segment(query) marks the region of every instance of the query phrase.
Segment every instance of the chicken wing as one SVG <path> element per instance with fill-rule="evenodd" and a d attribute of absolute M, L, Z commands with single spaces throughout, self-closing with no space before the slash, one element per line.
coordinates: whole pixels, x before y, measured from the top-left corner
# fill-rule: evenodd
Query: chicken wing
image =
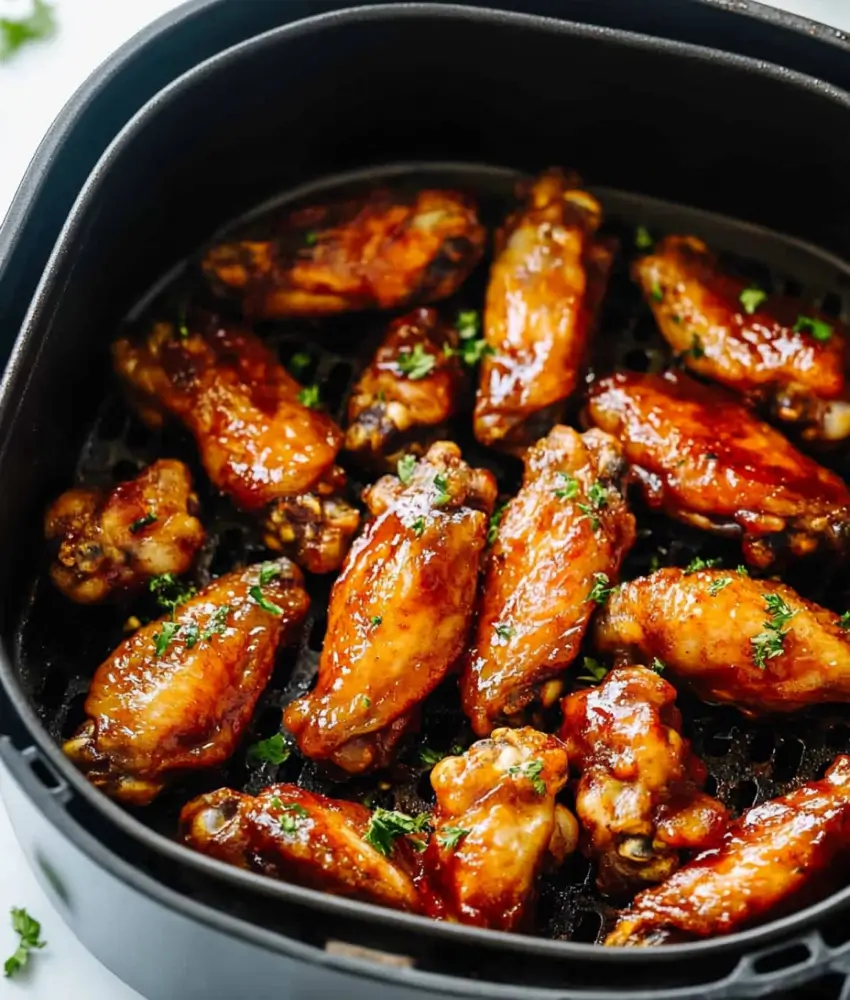
<path fill-rule="evenodd" d="M 51 578 L 60 591 L 76 603 L 91 604 L 137 592 L 151 577 L 169 573 L 177 575 L 187 572 L 205 539 L 205 531 L 197 517 L 198 503 L 188 468 L 179 461 L 162 459 L 143 470 L 136 478 L 119 484 L 110 490 L 78 486 L 62 494 L 48 509 L 45 520 L 45 537 L 57 550 L 50 570 Z"/>
<path fill-rule="evenodd" d="M 596 625 L 597 648 L 647 660 L 658 657 L 671 675 L 689 683 L 706 702 L 732 702 L 748 715 L 795 711 L 812 704 L 850 701 L 850 627 L 845 618 L 804 599 L 784 584 L 752 579 L 735 571 L 705 570 L 690 573 L 670 567 L 624 584 L 611 595 Z"/>
<path fill-rule="evenodd" d="M 433 445 L 405 481 L 386 476 L 364 493 L 374 519 L 353 546 L 331 593 L 327 630 L 314 691 L 287 707 L 283 719 L 306 756 L 334 763 L 352 773 L 387 764 L 417 705 L 438 685 L 463 650 L 473 611 L 479 562 L 497 489 L 490 473 L 466 466 L 456 445 L 442 441 Z"/>
<path fill-rule="evenodd" d="M 342 442 L 342 433 L 327 415 L 304 404 L 302 389 L 259 338 L 246 328 L 220 324 L 215 317 L 206 317 L 181 332 L 169 323 L 157 324 L 143 342 L 123 337 L 113 347 L 114 366 L 129 388 L 131 398 L 148 426 L 160 428 L 167 414 L 178 419 L 193 433 L 210 480 L 242 510 L 264 513 L 267 541 L 314 572 L 325 572 L 338 568 L 359 522 L 359 514 L 341 495 L 346 476 L 333 465 Z"/>
<path fill-rule="evenodd" d="M 681 736 L 681 715 L 675 705 L 675 689 L 649 668 L 634 666 L 611 671 L 599 686 L 575 692 L 562 701 L 564 720 L 560 735 L 566 747 L 571 769 L 580 775 L 575 794 L 577 816 L 583 829 L 582 849 L 597 865 L 597 883 L 603 892 L 614 895 L 630 894 L 648 883 L 661 882 L 679 867 L 681 851 L 703 849 L 717 842 L 727 826 L 727 813 L 722 804 L 701 792 L 707 776 L 704 765 L 691 751 L 689 741 Z"/>
<path fill-rule="evenodd" d="M 407 451 L 423 452 L 422 444 L 428 445 L 445 432 L 447 421 L 456 413 L 466 382 L 456 350 L 458 337 L 454 329 L 442 323 L 435 309 L 421 308 L 391 322 L 385 338 L 371 362 L 358 380 L 348 405 L 348 426 L 344 447 L 369 466 L 387 471 Z"/>
<path fill-rule="evenodd" d="M 619 489 L 625 467 L 617 441 L 596 429 L 581 436 L 570 428 L 559 426 L 527 452 L 524 485 L 503 514 L 487 568 L 475 634 L 461 683 L 463 706 L 477 735 L 488 735 L 497 722 L 517 721 L 524 708 L 537 698 L 546 706 L 554 703 L 563 688 L 559 677 L 576 656 L 596 602 L 598 589 L 616 581 L 622 559 L 635 539 L 635 523 Z"/>
<path fill-rule="evenodd" d="M 835 862 L 844 861 L 850 840 L 850 757 L 839 756 L 821 781 L 813 781 L 782 797 L 751 808 L 728 829 L 719 848 L 703 852 L 664 883 L 638 895 L 604 943 L 609 946 L 649 946 L 730 933 L 788 908 L 803 897 L 810 897 L 820 885 L 834 889 Z"/>
<path fill-rule="evenodd" d="M 777 419 L 802 427 L 804 438 L 840 441 L 850 435 L 850 400 L 846 378 L 847 338 L 843 325 L 806 307 L 801 301 L 781 295 L 771 295 L 723 270 L 706 245 L 694 236 L 669 236 L 660 242 L 654 252 L 637 260 L 632 271 L 655 315 L 660 331 L 689 368 L 757 401 L 768 403 Z"/>
<path fill-rule="evenodd" d="M 299 570 L 287 560 L 283 559 L 227 573 L 175 609 L 172 617 L 147 624 L 125 640 L 95 672 L 84 708 L 88 719 L 64 747 L 65 752 L 95 785 L 126 804 L 145 805 L 154 799 L 171 778 L 183 771 L 216 766 L 233 754 L 256 703 L 271 676 L 278 646 L 291 642 L 310 605 Z"/>
<path fill-rule="evenodd" d="M 580 179 L 553 169 L 539 177 L 530 187 L 524 208 L 508 218 L 497 238 L 496 253 L 486 297 L 485 340 L 493 352 L 482 359 L 474 419 L 475 436 L 482 444 L 520 450 L 541 436 L 560 418 L 564 405 L 577 387 L 588 342 L 606 286 L 613 253 L 611 243 L 594 239 L 603 213 L 597 200 L 580 188 Z"/>
<path fill-rule="evenodd" d="M 723 391 L 710 389 L 684 375 L 670 372 L 663 376 L 623 373 L 602 380 L 593 387 L 588 410 L 593 423 L 620 439 L 626 456 L 650 506 L 659 507 L 672 516 L 703 529 L 721 534 L 742 536 L 743 554 L 748 564 L 765 569 L 787 551 L 800 558 L 822 548 L 846 552 L 850 538 L 850 492 L 837 476 L 799 452 L 780 434 Z"/>
<path fill-rule="evenodd" d="M 445 190 L 422 190 L 414 194 L 382 190 L 339 204 L 304 208 L 288 213 L 271 239 L 229 242 L 212 248 L 203 259 L 203 272 L 217 292 L 238 297 L 246 316 L 265 319 L 298 316 L 318 316 L 370 308 L 395 309 L 437 301 L 454 293 L 481 259 L 487 234 L 478 220 L 476 203 L 467 195 Z"/>
<path fill-rule="evenodd" d="M 182 808 L 181 833 L 184 844 L 227 863 L 303 886 L 403 910 L 421 911 L 423 899 L 415 882 L 414 850 L 398 838 L 389 858 L 366 839 L 372 814 L 359 803 L 336 800 L 285 783 L 268 787 L 255 797 L 225 788 L 198 797 Z"/>
<path fill-rule="evenodd" d="M 554 799 L 567 782 L 567 754 L 558 738 L 526 728 L 516 730 L 497 729 L 490 738 L 476 743 L 462 756 L 445 758 L 433 768 L 430 778 L 438 800 L 433 818 L 434 830 L 425 858 L 426 869 L 433 878 L 435 889 L 445 901 L 449 915 L 460 922 L 501 930 L 521 929 L 533 912 L 537 879 L 545 865 L 558 866 L 575 848 L 579 831 L 574 816 Z"/>

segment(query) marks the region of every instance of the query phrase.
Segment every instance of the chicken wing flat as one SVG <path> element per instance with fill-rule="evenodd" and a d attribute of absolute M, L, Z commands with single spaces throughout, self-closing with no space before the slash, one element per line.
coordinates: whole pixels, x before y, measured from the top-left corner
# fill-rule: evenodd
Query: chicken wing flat
<path fill-rule="evenodd" d="M 365 197 L 338 204 L 297 209 L 283 218 L 273 239 L 230 242 L 213 247 L 203 259 L 203 272 L 216 291 L 239 298 L 246 317 L 267 319 L 297 316 L 319 316 L 369 308 L 396 309 L 437 301 L 455 293 L 482 256 L 487 233 L 478 220 L 476 203 L 469 196 L 448 190 L 422 190 L 414 194 L 380 190 Z"/>
<path fill-rule="evenodd" d="M 562 701 L 564 720 L 560 735 L 566 747 L 571 769 L 580 775 L 575 793 L 576 811 L 583 831 L 581 840 L 583 852 L 596 863 L 598 885 L 603 892 L 613 895 L 631 894 L 648 883 L 662 882 L 679 867 L 681 851 L 702 849 L 718 842 L 728 823 L 727 813 L 722 804 L 701 792 L 708 774 L 702 762 L 692 753 L 689 741 L 681 736 L 681 715 L 675 705 L 675 689 L 649 668 L 634 666 L 611 671 L 599 686 L 575 692 Z"/>
<path fill-rule="evenodd" d="M 45 537 L 58 549 L 50 570 L 52 581 L 65 596 L 78 603 L 91 604 L 134 593 L 155 575 L 171 573 L 177 575 L 187 572 L 205 539 L 205 531 L 197 516 L 198 504 L 188 468 L 180 461 L 163 459 L 143 470 L 136 478 L 119 484 L 110 490 L 84 487 L 74 488 L 62 494 L 48 509 L 45 520 Z"/>
<path fill-rule="evenodd" d="M 230 757 L 273 670 L 278 646 L 291 642 L 310 605 L 299 570 L 287 560 L 282 559 L 225 574 L 175 610 L 172 618 L 149 623 L 125 640 L 95 672 L 84 708 L 88 719 L 64 747 L 65 752 L 95 785 L 126 804 L 143 805 L 153 800 L 172 777 L 187 770 L 214 767 Z"/>
<path fill-rule="evenodd" d="M 215 317 L 207 317 L 182 332 L 169 323 L 156 324 L 143 342 L 124 337 L 113 346 L 114 367 L 126 383 L 143 420 L 156 430 L 168 415 L 179 419 L 194 436 L 206 471 L 212 483 L 243 510 L 266 513 L 266 540 L 316 573 L 338 568 L 360 518 L 340 493 L 346 483 L 344 473 L 333 465 L 342 442 L 342 433 L 328 416 L 302 403 L 302 389 L 260 339 L 247 328 L 219 323 Z"/>
<path fill-rule="evenodd" d="M 435 443 L 404 482 L 392 476 L 381 479 L 363 496 L 375 517 L 352 548 L 331 593 L 327 630 L 314 691 L 287 707 L 283 718 L 306 757 L 331 761 L 351 773 L 386 765 L 420 702 L 437 686 L 463 651 L 472 616 L 479 564 L 497 487 L 490 473 L 467 466 L 454 443 Z"/>
<path fill-rule="evenodd" d="M 441 322 L 436 311 L 430 308 L 419 308 L 391 323 L 386 336 L 371 362 L 358 380 L 348 405 L 348 427 L 345 438 L 345 448 L 367 465 L 386 471 L 406 452 L 415 450 L 421 455 L 423 444 L 430 444 L 445 431 L 447 422 L 457 411 L 466 382 L 460 361 L 455 352 L 459 337 L 454 329 Z"/>
<path fill-rule="evenodd" d="M 712 532 L 742 535 L 743 554 L 748 564 L 765 569 L 788 551 L 799 558 L 822 548 L 846 552 L 850 538 L 850 492 L 838 477 L 795 449 L 779 432 L 760 420 L 726 392 L 708 388 L 684 375 L 670 372 L 663 376 L 623 373 L 602 380 L 593 387 L 588 410 L 593 423 L 618 438 L 648 503 L 683 521 Z"/>
<path fill-rule="evenodd" d="M 225 788 L 196 798 L 183 808 L 181 816 L 182 839 L 189 847 L 233 865 L 303 886 L 403 910 L 418 911 L 423 907 L 420 892 L 414 881 L 415 869 L 413 851 L 399 837 L 389 858 L 365 839 L 372 814 L 359 803 L 336 800 L 285 783 L 268 787 L 255 797 Z"/>
<path fill-rule="evenodd" d="M 565 426 L 556 426 L 548 436 L 528 450 L 524 485 L 503 514 L 487 568 L 474 639 L 461 682 L 463 706 L 477 735 L 489 735 L 497 722 L 520 722 L 522 711 L 535 700 L 551 706 L 562 691 L 560 676 L 576 656 L 596 603 L 598 589 L 616 581 L 622 559 L 635 539 L 635 523 L 619 489 L 625 467 L 617 440 L 595 429 L 582 435 Z"/>
<path fill-rule="evenodd" d="M 846 378 L 847 336 L 841 324 L 817 313 L 800 301 L 781 295 L 771 295 L 723 270 L 706 245 L 694 236 L 669 236 L 660 242 L 654 252 L 637 260 L 632 271 L 652 309 L 661 333 L 689 368 L 759 402 L 767 402 L 777 419 L 799 426 L 807 439 L 840 440 L 850 435 L 850 402 Z"/>
<path fill-rule="evenodd" d="M 545 865 L 558 866 L 575 848 L 579 831 L 574 816 L 554 799 L 567 782 L 567 755 L 558 738 L 524 728 L 495 730 L 490 738 L 476 743 L 462 756 L 445 758 L 433 768 L 430 778 L 438 800 L 433 819 L 434 830 L 424 861 L 436 889 L 446 903 L 448 915 L 461 922 L 501 930 L 519 930 L 532 915 L 537 879 Z"/>
<path fill-rule="evenodd" d="M 837 861 L 843 861 L 850 843 L 850 757 L 839 756 L 821 781 L 813 781 L 782 797 L 751 808 L 728 829 L 719 848 L 706 851 L 678 870 L 669 880 L 638 895 L 604 943 L 609 946 L 649 946 L 731 933 L 775 913 L 783 912 L 824 882 L 834 888 L 834 868 Z"/>
<path fill-rule="evenodd" d="M 843 617 L 804 599 L 785 584 L 755 580 L 734 571 L 704 570 L 691 573 L 670 567 L 624 584 L 611 595 L 596 625 L 596 647 L 649 660 L 657 656 L 665 665 L 668 673 L 690 684 L 705 701 L 734 703 L 748 715 L 795 711 L 811 704 L 850 701 L 850 633 Z"/>
<path fill-rule="evenodd" d="M 560 417 L 566 401 L 574 393 L 581 375 L 586 349 L 606 286 L 613 253 L 611 244 L 594 238 L 602 217 L 601 205 L 588 193 L 580 189 L 580 179 L 554 169 L 540 176 L 530 187 L 524 208 L 508 218 L 497 238 L 496 253 L 486 296 L 484 334 L 492 353 L 482 358 L 474 418 L 475 436 L 483 444 L 519 451 L 545 433 Z"/>

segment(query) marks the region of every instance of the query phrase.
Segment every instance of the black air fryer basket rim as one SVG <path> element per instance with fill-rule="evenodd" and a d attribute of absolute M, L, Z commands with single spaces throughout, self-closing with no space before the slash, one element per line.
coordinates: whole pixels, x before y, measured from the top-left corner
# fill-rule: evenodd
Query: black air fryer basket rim
<path fill-rule="evenodd" d="M 38 362 L 43 345 L 36 332 L 45 321 L 47 291 L 54 282 L 67 280 L 61 272 L 87 213 L 97 199 L 99 187 L 122 148 L 178 92 L 201 85 L 208 76 L 282 38 L 295 39 L 354 21 L 425 17 L 465 20 L 601 40 L 639 49 L 668 52 L 704 62 L 741 69 L 813 91 L 850 109 L 850 95 L 829 83 L 771 63 L 714 49 L 619 30 L 500 10 L 438 3 L 392 3 L 343 9 L 279 27 L 224 50 L 184 73 L 147 102 L 113 139 L 82 188 L 67 219 L 34 296 L 0 387 L 0 457 L 5 449 L 8 429 L 15 419 L 18 397 L 27 390 L 28 373 Z M 850 885 L 832 896 L 787 917 L 726 937 L 652 949 L 605 949 L 582 943 L 550 940 L 439 922 L 310 890 L 240 870 L 197 853 L 149 829 L 98 791 L 74 768 L 48 734 L 17 681 L 14 667 L 4 648 L 0 657 L 0 682 L 20 718 L 64 783 L 69 798 L 73 791 L 135 841 L 157 853 L 223 881 L 266 895 L 353 917 L 484 947 L 505 947 L 524 953 L 628 964 L 695 958 L 765 942 L 787 932 L 799 931 L 835 912 L 850 900 Z"/>

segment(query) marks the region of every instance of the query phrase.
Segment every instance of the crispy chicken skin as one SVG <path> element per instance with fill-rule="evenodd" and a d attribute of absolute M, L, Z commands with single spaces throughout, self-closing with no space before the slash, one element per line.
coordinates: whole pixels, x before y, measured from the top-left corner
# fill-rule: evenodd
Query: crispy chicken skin
<path fill-rule="evenodd" d="M 480 259 L 486 242 L 486 231 L 478 220 L 476 202 L 466 195 L 446 190 L 424 190 L 411 194 L 380 189 L 364 197 L 338 204 L 297 209 L 281 220 L 276 235 L 267 240 L 247 240 L 224 243 L 209 250 L 202 263 L 203 272 L 216 291 L 240 299 L 245 316 L 266 319 L 299 316 L 319 316 L 370 308 L 397 309 L 437 301 L 455 293 Z"/>
<path fill-rule="evenodd" d="M 765 569 L 787 552 L 800 558 L 822 548 L 846 552 L 850 538 L 850 492 L 838 477 L 798 451 L 784 437 L 724 391 L 707 388 L 685 375 L 669 372 L 664 376 L 624 373 L 600 380 L 592 389 L 587 413 L 595 424 L 620 439 L 626 457 L 648 503 L 685 522 L 716 533 L 742 535 L 743 555 L 749 565 Z"/>
<path fill-rule="evenodd" d="M 528 190 L 524 207 L 507 219 L 497 238 L 496 255 L 487 289 L 484 328 L 485 339 L 493 353 L 483 358 L 474 416 L 474 434 L 482 444 L 518 451 L 530 444 L 560 418 L 565 403 L 577 387 L 589 339 L 606 286 L 613 253 L 611 244 L 594 238 L 602 216 L 601 205 L 583 189 L 579 178 L 553 169 L 538 177 Z"/>
<path fill-rule="evenodd" d="M 337 569 L 360 519 L 340 494 L 345 484 L 345 475 L 333 465 L 342 443 L 342 433 L 328 416 L 299 402 L 300 387 L 261 340 L 246 327 L 219 323 L 216 317 L 202 317 L 184 337 L 169 323 L 157 323 L 143 341 L 123 337 L 113 345 L 114 364 L 143 420 L 156 430 L 168 415 L 181 421 L 195 437 L 206 472 L 213 483 L 244 511 L 265 512 L 267 536 L 276 541 L 275 547 L 316 573 Z"/>
<path fill-rule="evenodd" d="M 812 894 L 819 882 L 834 883 L 834 867 L 850 846 L 850 757 L 838 756 L 823 780 L 813 781 L 784 796 L 750 809 L 730 827 L 718 848 L 706 851 L 678 870 L 669 880 L 638 895 L 605 941 L 608 946 L 649 946 L 731 933 L 790 906 L 801 897 Z M 825 877 L 828 870 L 833 873 L 833 879 Z"/>
<path fill-rule="evenodd" d="M 84 708 L 88 720 L 64 746 L 65 752 L 92 782 L 123 803 L 142 806 L 154 800 L 171 777 L 182 771 L 214 767 L 233 754 L 256 703 L 271 676 L 278 646 L 291 642 L 310 605 L 299 570 L 286 559 L 253 566 L 225 574 L 176 609 L 173 620 L 161 619 L 144 626 L 123 642 L 95 672 Z M 253 594 L 264 598 L 270 608 L 263 608 Z"/>
<path fill-rule="evenodd" d="M 850 402 L 845 371 L 847 348 L 846 333 L 839 322 L 822 316 L 798 300 L 781 295 L 765 296 L 742 280 L 724 271 L 706 245 L 694 236 L 669 236 L 660 242 L 654 252 L 637 260 L 632 271 L 653 311 L 661 333 L 692 371 L 717 381 L 755 401 L 768 403 L 776 418 L 802 427 L 804 438 L 839 440 L 850 436 Z M 805 323 L 806 318 L 820 322 L 827 339 L 817 339 Z"/>
<path fill-rule="evenodd" d="M 288 784 L 276 784 L 253 797 L 225 788 L 194 798 L 181 812 L 181 834 L 184 843 L 196 850 L 233 865 L 299 885 L 402 910 L 420 911 L 422 903 L 413 877 L 415 868 L 412 850 L 401 837 L 395 842 L 391 857 L 387 857 L 364 840 L 371 814 L 361 804 L 328 798 Z"/>
<path fill-rule="evenodd" d="M 422 307 L 391 322 L 384 340 L 356 384 L 348 405 L 348 427 L 345 438 L 345 448 L 367 466 L 386 471 L 406 452 L 422 453 L 424 444 L 430 444 L 444 432 L 446 423 L 458 410 L 461 395 L 467 384 L 459 358 L 452 352 L 458 341 L 456 330 L 441 322 L 435 309 Z M 404 366 L 405 359 L 424 358 L 417 367 Z"/>
<path fill-rule="evenodd" d="M 727 826 L 727 813 L 722 804 L 701 792 L 708 774 L 702 762 L 692 753 L 689 741 L 681 736 L 682 717 L 675 704 L 676 693 L 673 687 L 649 668 L 634 666 L 611 671 L 600 685 L 575 692 L 562 701 L 564 720 L 560 735 L 566 747 L 571 769 L 580 776 L 575 793 L 576 811 L 583 831 L 581 841 L 583 852 L 596 862 L 598 885 L 603 892 L 614 895 L 630 894 L 648 883 L 662 882 L 678 868 L 682 851 L 703 849 L 717 842 Z"/>
<path fill-rule="evenodd" d="M 682 569 L 668 568 L 626 583 L 611 595 L 596 625 L 596 643 L 599 650 L 663 661 L 668 674 L 689 683 L 705 701 L 733 703 L 748 715 L 795 711 L 812 704 L 850 701 L 850 633 L 841 626 L 838 614 L 806 600 L 785 584 L 749 578 L 734 571 L 704 570 L 686 574 Z"/>
<path fill-rule="evenodd" d="M 57 550 L 50 572 L 53 582 L 64 595 L 77 603 L 90 604 L 135 593 L 152 577 L 164 573 L 182 574 L 188 570 L 205 539 L 205 531 L 197 516 L 198 504 L 188 468 L 180 461 L 162 459 L 143 470 L 136 478 L 121 483 L 110 490 L 78 486 L 65 492 L 52 503 L 45 516 L 45 537 Z"/>
<path fill-rule="evenodd" d="M 558 738 L 525 728 L 515 730 L 497 729 L 490 738 L 476 743 L 462 756 L 445 758 L 432 769 L 431 780 L 438 801 L 433 818 L 434 830 L 424 861 L 436 889 L 446 903 L 448 916 L 461 922 L 499 930 L 520 930 L 533 913 L 537 878 L 545 866 L 558 866 L 575 848 L 579 832 L 573 815 L 554 798 L 567 782 L 567 754 Z"/>
<path fill-rule="evenodd" d="M 490 473 L 468 467 L 454 443 L 436 442 L 415 469 L 407 486 L 394 476 L 383 477 L 363 495 L 374 518 L 352 548 L 331 593 L 327 630 L 314 691 L 287 707 L 283 718 L 306 757 L 331 761 L 352 774 L 387 764 L 416 707 L 440 682 L 463 651 L 473 612 L 479 563 L 496 494 L 496 485 Z"/>
<path fill-rule="evenodd" d="M 473 642 L 461 682 L 463 706 L 477 735 L 489 735 L 497 722 L 520 722 L 523 710 L 536 699 L 550 706 L 561 692 L 560 676 L 575 657 L 596 604 L 590 595 L 601 573 L 612 583 L 616 581 L 622 559 L 635 540 L 635 522 L 619 489 L 625 467 L 617 440 L 595 429 L 582 435 L 560 424 L 527 452 L 523 487 L 504 513 L 489 558 Z"/>

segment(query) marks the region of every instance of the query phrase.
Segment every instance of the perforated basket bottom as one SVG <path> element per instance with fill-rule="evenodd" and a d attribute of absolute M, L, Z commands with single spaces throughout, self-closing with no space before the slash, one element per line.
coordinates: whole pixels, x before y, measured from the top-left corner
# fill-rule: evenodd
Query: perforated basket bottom
<path fill-rule="evenodd" d="M 423 746 L 441 751 L 473 741 L 452 682 L 448 682 L 424 704 L 422 727 L 387 774 L 336 782 L 295 751 L 281 767 L 248 764 L 243 748 L 280 730 L 282 707 L 308 689 L 314 679 L 323 638 L 331 580 L 313 577 L 308 582 L 313 607 L 298 648 L 283 652 L 271 684 L 262 697 L 241 750 L 221 770 L 190 776 L 137 816 L 164 835 L 174 836 L 181 804 L 201 792 L 224 784 L 253 793 L 273 781 L 296 782 L 309 789 L 414 813 L 432 802 L 427 766 L 418 757 Z M 603 373 L 615 367 L 643 370 L 670 362 L 670 356 L 627 273 L 635 225 L 644 224 L 656 235 L 674 231 L 702 235 L 763 287 L 807 288 L 828 312 L 841 315 L 850 301 L 850 278 L 844 266 L 816 250 L 751 226 L 636 195 L 600 189 L 609 231 L 621 239 L 623 249 L 614 271 L 592 357 L 591 370 Z M 819 775 L 838 752 L 850 750 L 850 714 L 838 707 L 780 720 L 777 724 L 748 722 L 732 709 L 711 707 L 681 695 L 685 730 L 710 771 L 708 790 L 737 812 Z M 120 640 L 127 613 L 153 617 L 155 610 L 141 601 L 130 609 L 76 607 L 61 598 L 49 584 L 44 561 L 17 638 L 22 681 L 55 739 L 68 737 L 83 719 L 82 704 L 94 669 Z M 152 435 L 127 410 L 116 388 L 110 387 L 80 455 L 76 478 L 84 483 L 110 483 L 126 478 L 159 456 L 179 457 L 193 468 L 209 538 L 193 575 L 200 586 L 217 574 L 267 555 L 255 526 L 210 488 L 190 439 L 175 427 Z M 309 351 L 313 363 L 303 380 L 317 382 L 328 410 L 342 422 L 348 391 L 386 328 L 386 315 L 364 314 L 323 321 L 264 324 L 258 328 L 286 361 L 297 351 Z M 507 211 L 516 174 L 496 168 L 443 165 L 432 167 L 404 167 L 328 180 L 276 200 L 324 199 L 383 180 L 412 185 L 445 183 L 474 190 L 481 196 L 485 221 L 495 226 Z M 610 923 L 614 909 L 597 895 L 587 862 L 574 856 L 560 873 L 543 879 L 536 932 L 545 937 L 583 941 L 597 941 Z M 654 556 L 661 565 L 686 563 L 695 555 L 723 556 L 730 567 L 740 561 L 737 548 L 647 512 L 634 497 L 640 530 L 639 541 L 624 567 L 624 579 L 648 571 Z M 129 314 L 133 324 L 153 315 L 171 315 L 188 294 L 203 298 L 189 267 L 182 269 Z M 462 445 L 466 459 L 492 469 L 504 494 L 517 491 L 520 465 L 480 449 L 471 437 L 468 414 L 459 419 L 451 437 Z M 800 574 L 792 581 L 807 596 L 844 611 L 844 580 L 828 576 L 820 565 L 815 580 Z M 445 304 L 446 311 L 481 307 L 489 262 L 485 260 L 454 300 Z M 358 497 L 363 482 L 357 469 L 350 468 L 352 498 Z M 828 459 L 841 473 L 843 456 Z"/>

